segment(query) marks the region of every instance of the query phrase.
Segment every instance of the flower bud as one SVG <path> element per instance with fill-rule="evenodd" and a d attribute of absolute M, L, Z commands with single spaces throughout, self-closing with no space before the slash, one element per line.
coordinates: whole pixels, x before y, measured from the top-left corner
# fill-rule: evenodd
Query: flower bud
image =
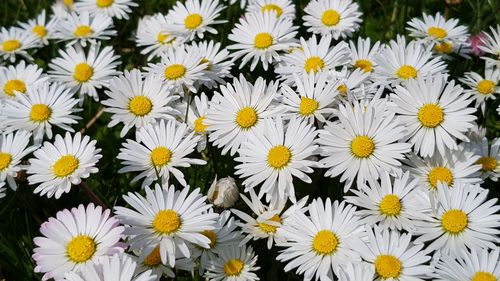
<path fill-rule="evenodd" d="M 212 203 L 217 207 L 225 208 L 229 208 L 233 206 L 239 198 L 239 191 L 235 181 L 232 177 L 226 177 L 221 179 L 217 181 L 217 176 L 213 182 L 208 192 L 208 200 Z"/>

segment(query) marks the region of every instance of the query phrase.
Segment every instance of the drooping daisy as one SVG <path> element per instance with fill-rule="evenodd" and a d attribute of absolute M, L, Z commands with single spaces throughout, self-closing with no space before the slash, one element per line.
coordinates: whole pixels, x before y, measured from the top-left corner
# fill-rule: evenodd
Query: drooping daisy
<path fill-rule="evenodd" d="M 16 59 L 16 56 L 20 56 L 24 58 L 29 61 L 31 61 L 34 59 L 28 54 L 27 50 L 37 47 L 37 37 L 31 33 L 25 31 L 21 29 L 16 27 L 12 27 L 8 29 L 2 27 L 0 34 L 0 56 L 3 60 L 7 60 L 11 63 L 14 63 Z"/>
<path fill-rule="evenodd" d="M 467 86 L 465 92 L 470 94 L 474 99 L 476 108 L 481 108 L 483 115 L 485 114 L 486 102 L 489 99 L 494 100 L 496 99 L 495 94 L 500 94 L 500 68 L 490 68 L 486 67 L 484 73 L 484 78 L 479 74 L 475 72 L 466 72 L 463 78 L 458 80 Z"/>
<path fill-rule="evenodd" d="M 485 38 L 481 40 L 483 44 L 481 44 L 477 47 L 494 58 L 488 57 L 481 57 L 488 62 L 500 67 L 500 26 L 498 23 L 495 29 L 492 25 L 490 28 L 491 33 L 484 32 L 481 34 L 485 34 Z"/>
<path fill-rule="evenodd" d="M 417 79 L 408 81 L 404 87 L 398 86 L 394 89 L 394 94 L 391 95 L 391 99 L 395 104 L 392 110 L 397 113 L 400 120 L 404 123 L 408 133 L 407 138 L 414 148 L 415 152 L 424 157 L 434 155 L 436 151 L 441 155 L 445 154 L 446 150 L 455 150 L 458 148 L 456 140 L 468 141 L 468 139 L 464 134 L 467 130 L 473 126 L 473 122 L 476 118 L 473 114 L 477 109 L 468 106 L 471 102 L 470 95 L 463 93 L 463 88 L 455 84 L 455 80 L 447 81 L 447 75 L 433 75 L 435 76 L 419 77 Z"/>
<path fill-rule="evenodd" d="M 338 272 L 335 273 L 339 281 L 373 281 L 374 277 L 374 270 L 373 266 L 367 263 L 363 262 L 356 262 L 352 263 L 348 263 L 339 267 Z"/>
<path fill-rule="evenodd" d="M 464 280 L 481 281 L 495 281 L 500 279 L 500 247 L 496 247 L 490 251 L 487 249 L 473 248 L 461 251 L 458 257 L 454 255 L 446 255 L 442 256 L 436 266 L 433 280 L 442 281 L 460 281 Z"/>
<path fill-rule="evenodd" d="M 95 166 L 102 156 L 99 154 L 102 150 L 95 147 L 96 141 L 92 140 L 87 136 L 83 137 L 80 133 L 76 133 L 73 137 L 68 131 L 64 137 L 56 134 L 54 143 L 44 142 L 42 147 L 34 152 L 35 158 L 29 159 L 30 164 L 27 170 L 29 184 L 33 185 L 38 184 L 33 193 L 40 193 L 40 196 L 47 195 L 48 199 L 54 196 L 57 200 L 64 193 L 68 193 L 73 185 L 77 185 L 81 183 L 82 179 L 88 178 L 92 173 L 96 173 L 100 170 Z"/>
<path fill-rule="evenodd" d="M 100 49 L 99 44 L 90 46 L 88 52 L 85 52 L 83 48 L 77 45 L 67 47 L 66 50 L 59 50 L 60 57 L 53 59 L 49 65 L 50 70 L 48 72 L 51 78 L 62 83 L 74 92 L 79 92 L 80 102 L 83 102 L 85 95 L 92 97 L 97 101 L 99 100 L 97 89 L 108 86 L 109 81 L 112 77 L 120 74 L 115 68 L 120 64 L 119 57 L 114 55 L 113 48 L 110 46 Z"/>
<path fill-rule="evenodd" d="M 109 84 L 109 91 L 104 91 L 110 99 L 100 102 L 107 107 L 106 112 L 112 113 L 111 120 L 107 127 L 112 127 L 120 123 L 124 124 L 119 137 L 124 137 L 132 127 L 141 128 L 146 124 L 150 124 L 162 119 L 174 119 L 174 114 L 179 113 L 170 106 L 178 97 L 172 95 L 165 85 L 163 85 L 162 80 L 159 76 L 153 75 L 146 75 L 146 77 L 137 69 L 130 71 L 125 71 L 123 75 L 113 78 Z"/>
<path fill-rule="evenodd" d="M 207 64 L 205 69 L 203 70 L 207 79 L 202 81 L 196 81 L 201 84 L 206 86 L 211 89 L 216 87 L 220 84 L 225 83 L 224 78 L 231 78 L 232 76 L 230 72 L 233 62 L 229 58 L 229 53 L 226 48 L 221 48 L 221 44 L 213 41 L 203 41 L 198 43 L 194 43 L 188 47 L 194 49 L 194 52 L 200 53 L 202 58 L 200 62 L 206 62 Z"/>
<path fill-rule="evenodd" d="M 249 5 L 246 10 L 246 13 L 263 12 L 270 11 L 276 13 L 276 17 L 288 17 L 295 20 L 295 6 L 292 1 L 288 0 L 256 0 L 254 1 L 250 1 Z"/>
<path fill-rule="evenodd" d="M 255 133 L 257 125 L 264 118 L 273 116 L 276 111 L 271 104 L 275 97 L 278 90 L 278 83 L 271 82 L 267 85 L 264 79 L 260 77 L 252 84 L 246 80 L 244 76 L 240 74 L 239 78 L 234 78 L 232 83 L 228 83 L 220 86 L 221 93 L 215 91 L 204 123 L 210 132 L 209 139 L 216 147 L 223 147 L 222 152 L 223 155 L 230 151 L 230 155 L 234 155 L 240 146 L 242 142 L 246 141 L 247 137 Z"/>
<path fill-rule="evenodd" d="M 48 40 L 54 38 L 55 27 L 58 21 L 54 18 L 47 20 L 46 14 L 45 10 L 41 10 L 43 11 L 34 19 L 29 20 L 27 23 L 19 23 L 19 26 L 27 32 L 30 32 L 37 37 L 38 41 L 44 45 L 48 45 Z"/>
<path fill-rule="evenodd" d="M 475 142 L 467 143 L 466 147 L 480 157 L 475 163 L 481 165 L 480 172 L 481 170 L 481 177 L 484 179 L 489 178 L 493 181 L 497 181 L 500 176 L 500 138 L 494 138 L 491 142 L 491 147 L 488 143 L 488 139 L 484 137 L 479 142 Z"/>
<path fill-rule="evenodd" d="M 44 273 L 42 280 L 47 280 L 53 278 L 61 281 L 65 274 L 71 271 L 78 273 L 88 264 L 92 264 L 98 261 L 101 257 L 123 252 L 124 250 L 122 243 L 119 242 L 125 227 L 119 225 L 119 221 L 115 218 L 111 216 L 111 210 L 107 209 L 103 211 L 101 206 L 95 207 L 92 203 L 86 206 L 80 205 L 76 208 L 62 210 L 41 225 L 40 230 L 42 235 L 33 239 L 35 245 L 33 257 L 37 265 L 33 271 Z"/>
<path fill-rule="evenodd" d="M 22 158 L 34 151 L 37 147 L 33 146 L 28 146 L 31 135 L 32 134 L 26 131 L 20 130 L 14 133 L 6 134 L 2 134 L 0 137 L 0 182 L 7 181 L 11 189 L 16 190 L 17 186 L 15 179 L 19 171 L 24 168 L 21 164 Z"/>
<path fill-rule="evenodd" d="M 96 14 L 95 16 L 91 16 L 87 11 L 80 13 L 76 13 L 72 12 L 67 18 L 58 22 L 55 37 L 63 41 L 67 41 L 67 47 L 77 43 L 85 48 L 88 42 L 92 46 L 97 44 L 97 40 L 109 40 L 111 37 L 116 35 L 116 31 L 112 29 L 113 27 L 113 23 L 112 18 L 102 13 Z"/>
<path fill-rule="evenodd" d="M 75 3 L 74 8 L 78 13 L 88 12 L 92 16 L 96 16 L 99 14 L 104 14 L 112 18 L 122 19 L 129 19 L 129 15 L 132 11 L 130 8 L 140 6 L 133 0 L 81 0 Z"/>
<path fill-rule="evenodd" d="M 351 59 L 350 64 L 355 68 L 360 69 L 366 73 L 372 73 L 376 64 L 374 58 L 379 53 L 381 49 L 379 40 L 371 47 L 371 40 L 369 37 L 365 39 L 359 37 L 356 44 L 352 41 L 353 40 L 349 41 L 350 51 L 350 55 Z"/>
<path fill-rule="evenodd" d="M 189 186 L 176 191 L 174 186 L 161 188 L 157 183 L 153 191 L 149 187 L 145 187 L 146 198 L 138 193 L 129 193 L 122 197 L 132 208 L 115 207 L 115 212 L 118 218 L 127 226 L 125 234 L 129 236 L 127 242 L 132 250 L 141 248 L 145 255 L 149 255 L 158 245 L 162 263 L 175 267 L 176 253 L 180 253 L 184 257 L 189 258 L 191 254 L 187 244 L 191 243 L 206 248 L 210 247 L 211 240 L 201 232 L 207 230 L 214 230 L 215 225 L 218 214 L 207 212 L 212 206 L 205 203 L 206 197 L 201 194 L 198 188 L 189 193 Z"/>
<path fill-rule="evenodd" d="M 297 33 L 297 27 L 293 26 L 292 19 L 285 17 L 276 17 L 276 13 L 269 11 L 262 12 L 258 12 L 247 14 L 237 23 L 227 38 L 235 43 L 226 47 L 230 50 L 236 50 L 231 54 L 235 60 L 241 57 L 240 69 L 251 60 L 250 70 L 254 70 L 260 60 L 264 70 L 267 70 L 269 64 L 280 61 L 280 53 L 288 50 L 296 44 L 294 38 Z"/>
<path fill-rule="evenodd" d="M 210 281 L 257 281 L 261 279 L 253 272 L 261 269 L 256 265 L 258 257 L 254 252 L 251 246 L 247 247 L 229 246 L 222 249 L 218 257 L 211 261 L 211 264 L 204 276 Z"/>
<path fill-rule="evenodd" d="M 397 142 L 405 136 L 405 127 L 396 119 L 395 114 L 388 112 L 386 102 L 377 103 L 373 102 L 363 106 L 355 100 L 353 104 L 347 103 L 339 105 L 339 122 L 327 123 L 323 130 L 319 131 L 319 137 L 317 142 L 320 146 L 321 154 L 324 158 L 319 161 L 328 169 L 324 176 L 336 177 L 341 174 L 340 182 L 346 181 L 344 191 L 348 190 L 356 177 L 358 186 L 368 180 L 378 180 L 383 170 L 388 171 L 392 176 L 401 173 L 400 160 L 404 159 L 404 154 L 410 151 L 410 144 Z"/>
<path fill-rule="evenodd" d="M 28 88 L 25 94 L 20 94 L 16 92 L 16 100 L 6 100 L 2 115 L 8 118 L 5 120 L 6 130 L 11 131 L 22 129 L 32 132 L 36 144 L 40 143 L 46 134 L 48 139 L 53 139 L 52 126 L 56 126 L 69 132 L 75 132 L 71 125 L 76 123 L 82 118 L 73 114 L 82 110 L 74 106 L 79 102 L 73 96 L 70 90 L 58 83 L 51 83 L 46 82 L 36 87 Z"/>
<path fill-rule="evenodd" d="M 364 244 L 361 239 L 365 234 L 355 213 L 356 208 L 343 202 L 334 201 L 333 204 L 328 197 L 323 205 L 323 200 L 319 198 L 312 201 L 308 207 L 308 215 L 301 212 L 296 212 L 292 221 L 281 228 L 282 234 L 286 239 L 286 242 L 281 243 L 277 246 L 284 247 L 277 259 L 283 262 L 288 262 L 284 269 L 287 272 L 295 268 L 297 274 L 304 274 L 304 280 L 308 281 L 313 279 L 322 281 L 333 280 L 333 272 L 337 269 L 340 264 L 344 264 L 349 262 L 360 261 L 359 253 L 354 250 L 355 244 Z"/>
<path fill-rule="evenodd" d="M 193 152 L 200 136 L 195 136 L 194 132 L 189 132 L 186 124 L 171 120 L 166 121 L 162 119 L 159 123 L 153 124 L 146 124 L 137 131 L 136 140 L 127 139 L 125 143 L 122 143 L 122 147 L 117 158 L 121 160 L 124 167 L 119 170 L 119 173 L 132 172 L 142 172 L 131 181 L 135 182 L 145 177 L 141 187 L 149 185 L 160 178 L 163 185 L 167 184 L 171 173 L 181 185 L 186 186 L 187 184 L 179 167 L 189 167 L 192 165 L 203 165 L 207 163 L 203 160 L 190 158 L 186 157 Z"/>
<path fill-rule="evenodd" d="M 43 70 L 36 65 L 32 64 L 26 65 L 25 61 L 21 61 L 20 63 L 14 66 L 10 64 L 8 67 L 4 67 L 0 68 L 0 88 L 3 93 L 0 95 L 0 99 L 7 98 L 15 98 L 15 92 L 18 92 L 24 94 L 28 88 L 34 87 L 48 80 L 48 76 L 42 74 Z"/>
<path fill-rule="evenodd" d="M 304 9 L 305 15 L 303 16 L 304 26 L 309 27 L 308 32 L 324 35 L 331 34 L 336 41 L 340 37 L 344 38 L 349 37 L 356 31 L 358 30 L 362 21 L 358 3 L 348 0 L 328 0 L 324 1 L 320 0 L 311 0 Z"/>

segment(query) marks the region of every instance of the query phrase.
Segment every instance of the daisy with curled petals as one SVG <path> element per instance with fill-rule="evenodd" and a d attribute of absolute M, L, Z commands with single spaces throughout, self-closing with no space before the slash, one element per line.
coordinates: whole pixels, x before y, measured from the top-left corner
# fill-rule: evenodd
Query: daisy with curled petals
<path fill-rule="evenodd" d="M 260 267 L 256 266 L 258 257 L 254 252 L 251 246 L 247 247 L 227 246 L 229 247 L 224 247 L 218 257 L 211 261 L 211 264 L 204 276 L 210 281 L 257 281 L 261 279 L 253 272 L 260 269 Z"/>
<path fill-rule="evenodd" d="M 324 35 L 331 34 L 335 40 L 341 37 L 343 38 L 350 37 L 354 32 L 358 30 L 362 21 L 358 3 L 348 0 L 312 0 L 304 9 L 305 15 L 303 16 L 304 26 L 308 27 L 308 32 Z"/>
<path fill-rule="evenodd" d="M 479 281 L 495 281 L 500 279 L 500 247 L 496 247 L 491 250 L 478 248 L 473 248 L 460 251 L 459 256 L 443 255 L 436 265 L 435 272 L 433 275 L 433 280 L 442 281 L 460 281 L 464 280 Z"/>
<path fill-rule="evenodd" d="M 391 101 L 396 105 L 391 109 L 398 114 L 398 118 L 402 121 L 407 129 L 407 139 L 412 144 L 414 151 L 423 157 L 429 156 L 433 156 L 436 151 L 443 156 L 447 150 L 457 150 L 458 146 L 456 140 L 469 141 L 464 133 L 473 126 L 473 121 L 477 118 L 472 114 L 477 110 L 472 107 L 468 107 L 471 102 L 470 95 L 463 93 L 463 88 L 455 84 L 455 80 L 447 81 L 447 75 L 433 75 L 435 76 L 420 77 L 414 80 L 408 81 L 404 87 L 398 85 L 394 90 L 394 94 L 391 95 Z"/>
<path fill-rule="evenodd" d="M 353 263 L 349 263 L 340 266 L 338 270 L 335 274 L 338 278 L 339 281 L 373 281 L 374 277 L 374 271 L 373 266 L 367 263 L 363 262 L 355 262 Z"/>
<path fill-rule="evenodd" d="M 458 80 L 467 86 L 466 90 L 464 92 L 469 94 L 475 99 L 475 108 L 481 108 L 483 115 L 485 114 L 486 102 L 489 99 L 494 100 L 496 99 L 495 94 L 500 94 L 500 68 L 490 68 L 486 67 L 484 73 L 484 78 L 479 74 L 475 72 L 467 72 L 464 74 L 464 78 Z"/>
<path fill-rule="evenodd" d="M 242 143 L 238 153 L 240 155 L 233 160 L 242 163 L 237 165 L 235 174 L 242 178 L 246 178 L 243 182 L 246 191 L 253 189 L 260 185 L 259 198 L 266 194 L 266 200 L 269 201 L 273 197 L 282 200 L 289 198 L 292 202 L 296 202 L 293 181 L 294 176 L 307 184 L 313 182 L 307 174 L 314 172 L 312 167 L 318 167 L 317 162 L 309 160 L 311 156 L 316 154 L 318 146 L 313 143 L 317 135 L 316 128 L 311 124 L 298 118 L 291 118 L 286 128 L 280 115 L 276 119 L 268 118 L 264 120 L 260 126 L 253 134 L 249 134 L 247 140 Z"/>
<path fill-rule="evenodd" d="M 186 124 L 171 120 L 166 121 L 162 119 L 159 123 L 153 124 L 147 124 L 140 128 L 136 134 L 136 140 L 127 139 L 125 143 L 122 143 L 122 147 L 117 158 L 121 160 L 124 167 L 119 170 L 119 173 L 133 172 L 142 172 L 131 181 L 135 182 L 145 177 L 141 187 L 149 185 L 154 181 L 161 179 L 163 185 L 167 184 L 171 173 L 182 186 L 187 186 L 183 173 L 177 168 L 182 167 L 189 167 L 192 165 L 203 165 L 207 163 L 203 160 L 190 158 L 185 157 L 193 152 L 200 136 L 195 136 L 193 132 L 189 132 Z"/>
<path fill-rule="evenodd" d="M 41 10 L 43 11 L 34 19 L 29 20 L 27 23 L 19 23 L 20 28 L 22 28 L 26 32 L 30 32 L 35 35 L 39 42 L 46 46 L 49 42 L 48 40 L 54 38 L 55 27 L 58 21 L 54 18 L 47 20 L 46 14 L 45 10 Z"/>
<path fill-rule="evenodd" d="M 63 137 L 56 134 L 54 143 L 44 142 L 43 146 L 34 152 L 34 158 L 29 159 L 29 165 L 27 171 L 29 184 L 32 185 L 38 184 L 33 193 L 40 193 L 40 196 L 47 195 L 48 199 L 54 196 L 57 200 L 64 193 L 68 193 L 73 185 L 77 185 L 81 183 L 82 179 L 88 178 L 92 173 L 96 173 L 100 170 L 95 167 L 102 155 L 98 153 L 102 150 L 95 147 L 96 141 L 91 139 L 87 136 L 83 137 L 80 133 L 76 133 L 73 137 L 69 132 Z"/>
<path fill-rule="evenodd" d="M 175 267 L 176 253 L 180 253 L 183 257 L 190 258 L 191 254 L 188 245 L 190 243 L 209 249 L 211 240 L 201 232 L 205 230 L 214 230 L 218 214 L 207 212 L 212 206 L 205 203 L 206 197 L 201 194 L 198 188 L 189 193 L 189 186 L 177 191 L 174 186 L 162 188 L 157 183 L 153 191 L 149 187 L 145 187 L 146 198 L 138 193 L 129 193 L 122 197 L 132 208 L 116 206 L 114 211 L 116 215 L 126 227 L 125 234 L 129 236 L 127 242 L 132 250 L 141 249 L 146 256 L 153 252 L 158 245 L 162 264 L 167 264 L 171 267 Z"/>
<path fill-rule="evenodd" d="M 37 47 L 37 38 L 36 36 L 21 29 L 16 27 L 12 27 L 8 29 L 2 27 L 0 34 L 0 58 L 7 61 L 7 59 L 10 63 L 14 63 L 16 59 L 16 56 L 20 56 L 24 58 L 29 61 L 31 61 L 34 59 L 28 54 L 27 50 Z"/>
<path fill-rule="evenodd" d="M 21 164 L 22 158 L 34 151 L 37 147 L 33 146 L 29 146 L 29 144 L 31 133 L 21 130 L 19 130 L 14 133 L 4 134 L 0 135 L 0 182 L 7 181 L 11 189 L 15 191 L 17 188 L 15 178 L 20 171 L 24 168 Z"/>
<path fill-rule="evenodd" d="M 90 46 L 88 53 L 80 46 L 70 46 L 63 50 L 59 50 L 60 57 L 53 59 L 49 65 L 50 70 L 48 71 L 49 75 L 53 80 L 63 83 L 66 87 L 71 88 L 74 93 L 78 92 L 82 104 L 85 95 L 92 97 L 97 101 L 99 100 L 97 89 L 108 86 L 109 81 L 112 77 L 120 74 L 120 72 L 116 71 L 116 67 L 120 64 L 119 57 L 115 55 L 112 47 L 110 46 L 100 49 L 99 44 Z"/>
<path fill-rule="evenodd" d="M 484 43 L 477 46 L 486 53 L 493 56 L 493 58 L 487 57 L 481 57 L 486 60 L 486 62 L 500 67 L 500 25 L 497 24 L 496 29 L 491 25 L 490 28 L 491 33 L 484 32 L 481 34 L 485 34 L 485 38 L 480 40 Z"/>
<path fill-rule="evenodd" d="M 32 64 L 26 65 L 25 61 L 21 61 L 20 63 L 14 66 L 10 65 L 7 67 L 0 67 L 0 90 L 4 93 L 0 94 L 0 99 L 7 98 L 15 98 L 15 92 L 18 92 L 22 94 L 26 93 L 27 89 L 33 87 L 42 83 L 48 80 L 48 76 L 43 74 L 43 70 L 36 65 Z"/>
<path fill-rule="evenodd" d="M 275 12 L 277 17 L 288 17 L 295 20 L 295 6 L 292 1 L 288 0 L 256 0 L 254 1 L 250 1 L 249 5 L 246 10 L 246 13 L 263 12 L 270 11 Z"/>
<path fill-rule="evenodd" d="M 35 245 L 33 257 L 36 263 L 35 272 L 44 273 L 42 280 L 48 280 L 53 278 L 56 280 L 62 280 L 66 273 L 72 272 L 79 273 L 86 265 L 96 263 L 101 257 L 123 252 L 124 248 L 120 240 L 125 227 L 119 225 L 119 221 L 111 215 L 111 209 L 103 210 L 101 206 L 95 207 L 92 203 L 86 206 L 81 205 L 70 210 L 66 209 L 58 212 L 55 217 L 51 217 L 41 225 L 40 230 L 42 235 L 33 239 Z"/>
<path fill-rule="evenodd" d="M 350 55 L 351 59 L 350 64 L 355 68 L 361 69 L 364 73 L 369 73 L 373 72 L 374 68 L 376 65 L 374 60 L 375 56 L 379 53 L 381 49 L 380 45 L 380 41 L 375 42 L 375 44 L 371 47 L 371 40 L 369 37 L 365 39 L 359 37 L 356 44 L 353 40 L 349 41 L 350 51 Z"/>
<path fill-rule="evenodd" d="M 96 16 L 99 14 L 104 14 L 112 18 L 129 20 L 129 14 L 132 12 L 131 7 L 135 7 L 140 6 L 133 0 L 81 0 L 76 2 L 74 6 L 75 11 L 79 13 L 88 12 L 92 16 Z"/>
<path fill-rule="evenodd" d="M 356 177 L 358 186 L 369 180 L 375 181 L 379 178 L 383 170 L 387 171 L 392 175 L 401 174 L 401 165 L 400 160 L 404 159 L 404 154 L 410 151 L 410 144 L 398 142 L 405 136 L 405 129 L 395 116 L 387 110 L 387 102 L 383 101 L 378 103 L 372 102 L 363 106 L 355 100 L 353 104 L 345 103 L 339 105 L 338 122 L 327 123 L 323 130 L 320 130 L 317 142 L 320 146 L 320 153 L 324 158 L 319 161 L 328 169 L 324 176 L 336 177 L 341 174 L 340 182 L 347 181 L 343 190 L 348 191 Z"/>
<path fill-rule="evenodd" d="M 481 173 L 481 177 L 484 179 L 488 178 L 496 182 L 500 176 L 500 138 L 494 138 L 491 142 L 491 147 L 488 143 L 488 139 L 484 137 L 479 141 L 465 144 L 468 150 L 472 151 L 476 155 L 480 157 L 475 163 L 481 165 L 480 171 Z"/>
<path fill-rule="evenodd" d="M 178 1 L 174 7 L 169 12 L 167 16 L 173 18 L 172 29 L 176 32 L 185 35 L 189 40 L 193 40 L 196 37 L 203 39 L 205 31 L 212 34 L 216 34 L 219 32 L 210 25 L 226 23 L 226 20 L 214 20 L 219 16 L 221 11 L 225 8 L 223 5 L 219 5 L 219 0 L 187 0 L 186 3 Z"/>
<path fill-rule="evenodd" d="M 234 44 L 227 46 L 228 49 L 236 51 L 232 55 L 235 60 L 242 57 L 240 69 L 251 60 L 250 70 L 254 70 L 260 60 L 264 70 L 267 70 L 269 64 L 280 61 L 280 54 L 296 45 L 294 37 L 297 33 L 297 27 L 293 26 L 292 19 L 285 17 L 276 17 L 276 13 L 272 11 L 250 13 L 241 18 L 239 23 L 235 25 L 228 37 Z"/>
<path fill-rule="evenodd" d="M 224 78 L 231 78 L 232 76 L 230 72 L 233 62 L 229 58 L 229 53 L 226 48 L 221 49 L 221 44 L 217 42 L 211 41 L 203 41 L 198 43 L 194 42 L 189 47 L 193 51 L 201 54 L 201 62 L 207 63 L 206 67 L 204 70 L 204 74 L 207 79 L 201 81 L 197 81 L 198 83 L 206 86 L 211 89 L 216 87 L 220 84 L 225 84 Z"/>
<path fill-rule="evenodd" d="M 271 82 L 267 85 L 264 79 L 260 77 L 252 84 L 246 80 L 244 76 L 240 74 L 239 78 L 234 78 L 232 83 L 228 83 L 220 86 L 220 92 L 214 92 L 207 115 L 204 123 L 210 132 L 209 139 L 215 146 L 223 148 L 222 153 L 224 156 L 229 150 L 231 156 L 235 154 L 242 142 L 246 141 L 248 136 L 254 134 L 257 130 L 257 124 L 264 118 L 274 116 L 277 108 L 273 108 L 272 102 L 276 96 L 278 89 L 278 83 Z"/>
<path fill-rule="evenodd" d="M 169 105 L 179 97 L 171 95 L 166 86 L 162 84 L 162 80 L 159 76 L 151 75 L 144 76 L 139 70 L 135 69 L 131 71 L 125 71 L 123 75 L 113 78 L 109 84 L 109 91 L 104 91 L 110 99 L 100 102 L 107 107 L 106 112 L 112 113 L 111 120 L 107 127 L 112 127 L 120 123 L 124 124 L 119 137 L 124 137 L 132 127 L 140 128 L 147 124 L 154 123 L 158 120 L 163 119 L 174 119 L 174 114 L 179 113 Z"/>
<path fill-rule="evenodd" d="M 498 198 L 487 200 L 488 189 L 484 189 L 477 185 L 464 184 L 457 182 L 453 188 L 447 188 L 446 182 L 437 188 L 437 204 L 435 212 L 429 220 L 420 223 L 415 234 L 420 235 L 415 241 L 416 244 L 421 243 L 430 243 L 427 248 L 428 251 L 440 251 L 443 255 L 450 254 L 456 257 L 462 250 L 469 249 L 490 248 L 494 249 L 500 238 L 500 222 L 499 205 L 495 205 Z"/>
<path fill-rule="evenodd" d="M 109 40 L 111 37 L 116 35 L 116 31 L 112 29 L 113 27 L 113 23 L 112 18 L 104 14 L 96 14 L 95 16 L 91 16 L 87 11 L 80 13 L 72 13 L 66 18 L 58 22 L 58 27 L 55 34 L 55 37 L 63 41 L 68 41 L 67 46 L 77 44 L 85 47 L 88 43 L 93 46 L 97 44 L 98 40 Z"/>
<path fill-rule="evenodd" d="M 360 244 L 356 244 L 357 250 L 365 261 L 371 264 L 374 268 L 376 280 L 413 281 L 421 281 L 426 280 L 427 276 L 433 272 L 432 268 L 426 264 L 431 258 L 423 248 L 425 244 L 413 244 L 410 233 L 401 234 L 395 230 L 382 229 L 375 225 L 373 229 L 366 225 L 367 243 Z"/>
<path fill-rule="evenodd" d="M 340 265 L 350 262 L 360 261 L 360 255 L 354 250 L 355 244 L 359 244 L 364 245 L 361 239 L 365 234 L 363 228 L 360 224 L 355 212 L 356 208 L 343 202 L 339 203 L 338 201 L 331 202 L 329 197 L 323 204 L 323 200 L 319 198 L 312 201 L 308 207 L 308 215 L 301 212 L 297 212 L 289 223 L 283 226 L 280 230 L 285 238 L 285 242 L 277 245 L 284 248 L 276 259 L 287 264 L 284 269 L 287 272 L 295 268 L 297 274 L 304 274 L 304 280 L 308 281 L 313 279 L 324 281 L 329 281 L 333 280 L 333 275 Z"/>

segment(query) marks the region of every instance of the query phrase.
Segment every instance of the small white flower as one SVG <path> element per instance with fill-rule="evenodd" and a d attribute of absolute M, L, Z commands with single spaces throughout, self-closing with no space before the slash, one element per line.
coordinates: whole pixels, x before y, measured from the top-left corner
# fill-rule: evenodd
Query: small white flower
<path fill-rule="evenodd" d="M 361 16 L 362 15 L 359 11 L 359 6 L 357 3 L 350 0 L 311 0 L 304 9 L 305 15 L 303 16 L 304 26 L 309 27 L 308 32 L 324 35 L 331 34 L 336 41 L 340 37 L 344 38 L 349 37 L 356 31 L 358 30 L 362 21 Z"/>
<path fill-rule="evenodd" d="M 16 59 L 16 56 L 20 56 L 24 58 L 29 61 L 31 61 L 34 59 L 28 54 L 27 50 L 37 47 L 37 37 L 33 34 L 17 27 L 12 27 L 8 29 L 2 27 L 0 34 L 0 56 L 3 60 L 7 60 L 11 63 L 14 63 Z"/>
<path fill-rule="evenodd" d="M 260 267 L 256 266 L 258 257 L 254 252 L 251 246 L 248 247 L 244 246 L 240 247 L 236 246 L 230 246 L 224 248 L 220 253 L 218 257 L 212 260 L 205 275 L 206 279 L 210 281 L 256 281 L 261 280 L 254 271 L 260 270 Z"/>
<path fill-rule="evenodd" d="M 18 188 L 15 180 L 16 175 L 25 167 L 21 163 L 22 158 L 34 151 L 37 147 L 28 145 L 31 137 L 31 133 L 21 130 L 19 130 L 14 133 L 4 134 L 0 135 L 0 182 L 7 181 L 11 189 L 15 191 Z"/>
<path fill-rule="evenodd" d="M 19 23 L 19 26 L 27 32 L 30 32 L 37 37 L 37 41 L 41 42 L 43 45 L 47 45 L 49 43 L 48 39 L 54 39 L 55 26 L 58 24 L 56 18 L 52 18 L 47 21 L 46 12 L 45 10 L 41 10 L 43 11 L 34 19 L 29 20 L 27 23 Z"/>
<path fill-rule="evenodd" d="M 0 94 L 0 100 L 4 98 L 15 98 L 15 92 L 18 92 L 22 94 L 26 93 L 28 88 L 35 87 L 40 84 L 48 80 L 48 76 L 43 74 L 43 70 L 36 65 L 32 64 L 26 65 L 25 61 L 22 61 L 16 65 L 10 65 L 7 67 L 0 67 L 0 91 L 2 91 L 2 94 Z"/>
<path fill-rule="evenodd" d="M 100 14 L 104 14 L 110 17 L 118 19 L 129 19 L 129 14 L 132 12 L 131 7 L 137 7 L 140 5 L 131 0 L 80 0 L 74 4 L 74 8 L 78 13 L 89 12 L 93 16 Z"/>
<path fill-rule="evenodd" d="M 112 29 L 113 27 L 113 23 L 112 18 L 104 14 L 96 14 L 95 16 L 91 16 L 87 11 L 78 14 L 73 12 L 65 20 L 58 21 L 56 30 L 55 37 L 63 41 L 67 41 L 67 47 L 77 43 L 85 48 L 88 42 L 92 46 L 97 44 L 98 40 L 109 40 L 111 37 L 116 35 L 116 31 Z"/>

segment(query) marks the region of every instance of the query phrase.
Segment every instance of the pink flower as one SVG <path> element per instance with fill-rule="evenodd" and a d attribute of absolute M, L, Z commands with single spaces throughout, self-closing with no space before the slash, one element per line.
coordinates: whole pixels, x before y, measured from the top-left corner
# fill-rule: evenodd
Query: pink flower
<path fill-rule="evenodd" d="M 484 42 L 482 42 L 486 39 L 486 35 L 482 32 L 472 36 L 469 38 L 471 46 L 471 54 L 475 56 L 481 56 L 485 53 L 478 47 L 483 46 L 484 46 Z"/>

